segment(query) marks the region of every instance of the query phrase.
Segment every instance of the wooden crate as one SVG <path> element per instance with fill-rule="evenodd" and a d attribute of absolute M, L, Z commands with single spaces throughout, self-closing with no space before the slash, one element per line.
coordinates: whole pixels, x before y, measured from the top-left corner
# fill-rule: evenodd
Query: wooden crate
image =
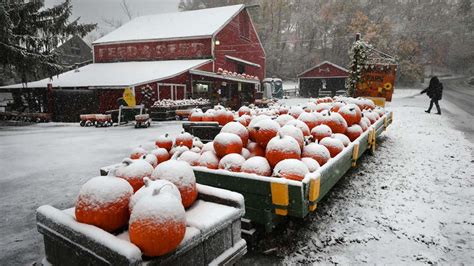
<path fill-rule="evenodd" d="M 226 265 L 233 264 L 246 253 L 246 242 L 241 237 L 241 224 L 240 220 L 244 213 L 245 208 L 242 195 L 228 191 L 198 184 L 199 197 L 197 202 L 187 211 L 187 225 L 185 238 L 175 251 L 166 255 L 152 258 L 142 256 L 141 252 L 138 247 L 129 242 L 127 231 L 112 234 L 94 226 L 77 222 L 74 217 L 74 209 L 60 210 L 48 205 L 42 206 L 37 210 L 37 229 L 44 237 L 46 261 L 54 265 L 204 265 L 210 264 L 219 265 Z M 212 216 L 217 216 L 216 220 L 206 221 L 201 225 L 201 220 L 205 220 L 209 216 L 208 211 Z M 218 216 L 216 210 L 220 210 Z"/>

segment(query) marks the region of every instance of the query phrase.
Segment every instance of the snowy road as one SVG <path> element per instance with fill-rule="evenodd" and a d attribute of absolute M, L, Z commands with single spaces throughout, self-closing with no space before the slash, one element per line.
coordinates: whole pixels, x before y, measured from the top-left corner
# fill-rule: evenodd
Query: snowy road
<path fill-rule="evenodd" d="M 381 263 L 395 264 L 420 262 L 459 263 L 474 264 L 473 178 L 474 162 L 471 145 L 460 128 L 450 123 L 462 114 L 454 105 L 444 101 L 442 107 L 447 109 L 446 115 L 440 116 L 423 113 L 427 103 L 427 96 L 416 96 L 417 90 L 398 90 L 390 107 L 395 113 L 395 120 L 380 142 L 375 156 L 365 156 L 360 163 L 360 167 L 348 174 L 318 207 L 317 212 L 303 221 L 293 221 L 288 228 L 281 229 L 264 239 L 259 246 L 262 251 L 269 250 L 268 255 L 250 255 L 241 263 L 307 263 L 311 262 L 330 263 Z M 178 122 L 164 122 L 147 129 L 135 129 L 131 127 L 111 128 L 83 128 L 69 124 L 46 124 L 23 127 L 0 127 L 0 188 L 0 265 L 25 265 L 40 260 L 43 253 L 42 239 L 35 227 L 35 210 L 39 205 L 50 204 L 63 209 L 72 205 L 81 185 L 88 179 L 98 174 L 98 167 L 120 161 L 136 145 L 150 143 L 157 135 L 167 132 L 176 134 L 182 129 Z M 473 119 L 464 113 L 462 119 Z"/>

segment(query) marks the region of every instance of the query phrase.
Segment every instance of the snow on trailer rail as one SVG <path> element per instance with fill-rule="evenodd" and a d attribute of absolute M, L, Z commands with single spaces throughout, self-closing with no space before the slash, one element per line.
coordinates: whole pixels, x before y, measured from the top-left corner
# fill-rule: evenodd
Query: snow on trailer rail
<path fill-rule="evenodd" d="M 244 217 L 252 223 L 263 225 L 267 233 L 271 231 L 288 217 L 304 218 L 310 213 L 316 210 L 317 203 L 321 200 L 350 168 L 356 166 L 357 160 L 366 150 L 375 151 L 377 137 L 381 135 L 392 122 L 393 112 L 387 112 L 365 132 L 335 157 L 331 159 L 314 173 L 307 174 L 303 181 L 297 181 L 280 178 L 259 176 L 254 174 L 240 173 L 234 173 L 223 170 L 214 170 L 203 167 L 193 167 L 197 182 L 209 186 L 222 188 L 240 193 L 245 199 L 246 213 Z"/>
<path fill-rule="evenodd" d="M 247 253 L 247 245 L 245 240 L 241 238 L 241 219 L 245 211 L 243 196 L 237 193 L 213 187 L 197 184 L 199 195 L 198 199 L 193 206 L 186 211 L 186 232 L 183 240 L 175 251 L 166 255 L 151 258 L 143 256 L 139 248 L 130 242 L 127 230 L 115 234 L 109 233 L 95 226 L 78 222 L 75 220 L 74 208 L 60 210 L 48 205 L 41 206 L 37 209 L 36 218 L 38 231 L 44 236 L 45 254 L 45 261 L 54 265 L 182 265 L 186 264 L 193 265 L 231 265 Z"/>

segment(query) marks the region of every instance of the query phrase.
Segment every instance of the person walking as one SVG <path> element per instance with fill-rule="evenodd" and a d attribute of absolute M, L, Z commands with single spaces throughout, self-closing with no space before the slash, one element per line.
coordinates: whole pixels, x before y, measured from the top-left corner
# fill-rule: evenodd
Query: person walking
<path fill-rule="evenodd" d="M 443 85 L 442 84 L 439 80 L 437 76 L 433 76 L 430 81 L 429 85 L 427 88 L 420 92 L 420 94 L 426 93 L 428 97 L 432 98 L 431 99 L 430 104 L 428 110 L 424 111 L 429 114 L 433 106 L 433 104 L 435 105 L 438 112 L 435 114 L 441 115 L 441 110 L 438 101 L 440 101 L 442 98 Z"/>

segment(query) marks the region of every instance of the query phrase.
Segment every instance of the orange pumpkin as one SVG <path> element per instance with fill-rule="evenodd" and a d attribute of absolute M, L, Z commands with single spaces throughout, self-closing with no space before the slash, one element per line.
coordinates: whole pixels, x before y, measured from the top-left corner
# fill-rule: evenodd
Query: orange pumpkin
<path fill-rule="evenodd" d="M 241 139 L 244 147 L 247 146 L 248 141 L 249 137 L 249 133 L 246 127 L 241 124 L 238 122 L 230 122 L 223 126 L 220 132 L 223 133 L 230 133 L 238 135 Z"/>
<path fill-rule="evenodd" d="M 314 113 L 305 112 L 301 113 L 297 120 L 300 120 L 306 124 L 310 130 L 316 126 L 317 124 L 317 119 L 315 114 Z"/>
<path fill-rule="evenodd" d="M 319 141 L 325 137 L 329 137 L 332 135 L 332 131 L 330 127 L 326 125 L 322 124 L 324 125 L 319 125 L 315 127 L 311 130 L 311 134 L 313 138 L 315 141 Z"/>
<path fill-rule="evenodd" d="M 279 115 L 275 120 L 276 122 L 280 124 L 281 128 L 282 127 L 288 123 L 290 121 L 296 119 L 292 116 L 287 114 L 282 114 L 284 115 Z"/>
<path fill-rule="evenodd" d="M 273 171 L 273 176 L 278 177 L 286 178 L 287 179 L 300 181 L 304 179 L 305 175 L 309 173 L 309 171 L 307 167 L 302 161 L 295 159 L 287 159 L 280 161 L 275 167 Z"/>
<path fill-rule="evenodd" d="M 203 114 L 202 119 L 203 122 L 211 122 L 216 121 L 215 114 L 215 110 L 211 109 L 208 110 Z"/>
<path fill-rule="evenodd" d="M 361 111 L 359 107 L 357 105 L 353 104 L 349 104 L 340 108 L 338 112 L 345 120 L 346 121 L 348 126 L 359 123 L 361 119 Z"/>
<path fill-rule="evenodd" d="M 211 169 L 218 169 L 219 159 L 215 153 L 214 151 L 206 151 L 201 154 L 199 161 L 199 165 Z"/>
<path fill-rule="evenodd" d="M 193 136 L 189 133 L 184 131 L 176 137 L 175 142 L 175 146 L 185 146 L 189 148 L 187 149 L 191 149 L 193 146 Z"/>
<path fill-rule="evenodd" d="M 340 109 L 341 108 L 345 106 L 346 104 L 343 102 L 334 102 L 332 105 L 331 109 L 329 110 L 332 112 L 338 112 Z"/>
<path fill-rule="evenodd" d="M 228 111 L 224 109 L 220 109 L 215 112 L 215 121 L 216 121 L 222 126 L 228 123 L 229 122 L 229 118 Z"/>
<path fill-rule="evenodd" d="M 193 111 L 189 116 L 189 121 L 193 122 L 197 122 L 202 121 L 204 114 L 202 112 L 198 111 Z"/>
<path fill-rule="evenodd" d="M 201 150 L 201 154 L 203 154 L 205 152 L 210 151 L 215 152 L 214 148 L 214 144 L 212 140 L 211 142 L 205 143 L 202 148 Z"/>
<path fill-rule="evenodd" d="M 247 148 L 250 153 L 251 158 L 252 157 L 255 156 L 260 156 L 264 157 L 265 155 L 265 149 L 261 147 L 261 146 L 254 142 L 249 142 L 246 148 Z"/>
<path fill-rule="evenodd" d="M 344 145 L 341 140 L 335 138 L 329 137 L 324 137 L 319 143 L 319 144 L 324 146 L 329 150 L 331 157 L 335 157 L 336 156 L 344 149 Z"/>
<path fill-rule="evenodd" d="M 324 121 L 323 123 L 330 127 L 332 132 L 335 133 L 343 133 L 347 130 L 347 125 L 346 121 L 340 114 L 336 112 L 332 112 L 328 111 L 328 112 L 323 113 L 323 117 Z"/>
<path fill-rule="evenodd" d="M 279 134 L 279 135 L 275 137 L 269 142 L 267 147 L 265 156 L 269 162 L 270 166 L 274 167 L 277 163 L 285 159 L 289 159 L 291 158 L 296 159 L 300 159 L 301 151 L 300 147 L 297 141 L 293 138 L 289 136 L 283 136 Z"/>
<path fill-rule="evenodd" d="M 161 136 L 156 139 L 155 144 L 157 147 L 167 149 L 165 150 L 170 151 L 173 145 L 173 141 L 169 134 L 166 134 Z"/>
<path fill-rule="evenodd" d="M 309 127 L 303 122 L 297 119 L 295 119 L 290 121 L 289 121 L 285 124 L 288 125 L 292 125 L 298 128 L 302 131 L 304 136 L 309 136 L 311 135 Z"/>
<path fill-rule="evenodd" d="M 183 239 L 186 231 L 186 218 L 184 209 L 180 202 L 171 193 L 161 192 L 157 188 L 151 196 L 146 196 L 139 200 L 133 209 L 130 219 L 129 232 L 130 242 L 139 247 L 143 254 L 150 257 L 163 255 L 169 253 L 177 248 Z"/>
<path fill-rule="evenodd" d="M 153 171 L 153 167 L 147 162 L 141 159 L 136 160 L 132 160 L 127 158 L 123 160 L 121 165 L 116 169 L 115 174 L 117 177 L 122 178 L 129 182 L 133 188 L 135 193 L 139 189 L 144 185 L 143 178 L 151 175 Z"/>
<path fill-rule="evenodd" d="M 321 166 L 323 166 L 331 157 L 329 150 L 324 146 L 316 143 L 310 143 L 303 148 L 302 157 L 308 157 L 312 158 L 317 161 L 320 165 Z"/>
<path fill-rule="evenodd" d="M 173 194 L 180 203 L 181 201 L 181 195 L 177 187 L 172 183 L 166 180 L 152 180 L 146 176 L 143 180 L 145 185 L 132 195 L 130 199 L 129 208 L 130 212 L 132 212 L 134 207 L 143 197 L 152 195 L 155 189 L 160 189 L 160 192 L 167 192 Z"/>
<path fill-rule="evenodd" d="M 196 166 L 199 165 L 200 154 L 196 153 L 192 151 L 185 151 L 179 155 L 177 159 L 177 160 L 186 162 L 192 166 Z"/>
<path fill-rule="evenodd" d="M 254 127 L 256 126 L 256 124 L 263 120 L 267 119 L 271 119 L 269 116 L 265 115 L 259 115 L 255 117 L 253 117 L 248 126 L 249 134 L 250 141 L 251 140 L 255 142 L 256 131 Z"/>
<path fill-rule="evenodd" d="M 280 126 L 276 121 L 268 119 L 266 119 L 259 122 L 254 126 L 255 134 L 255 140 L 258 144 L 264 148 L 265 148 L 270 140 L 277 135 L 278 131 L 280 128 Z"/>
<path fill-rule="evenodd" d="M 143 160 L 144 160 L 149 163 L 152 167 L 156 167 L 158 163 L 158 161 L 157 157 L 153 154 L 150 153 L 150 154 L 143 155 L 143 156 L 139 158 Z"/>
<path fill-rule="evenodd" d="M 300 106 L 294 106 L 290 107 L 290 108 L 288 112 L 288 114 L 292 116 L 296 119 L 304 112 L 303 108 Z"/>
<path fill-rule="evenodd" d="M 198 194 L 196 186 L 196 181 L 194 173 L 192 167 L 186 162 L 172 159 L 158 165 L 153 172 L 151 176 L 152 180 L 162 179 L 163 180 L 168 180 L 176 186 L 180 192 L 183 206 L 186 208 L 190 207 L 196 199 Z"/>
<path fill-rule="evenodd" d="M 251 113 L 251 111 L 249 107 L 245 106 L 241 106 L 238 111 L 239 118 L 240 117 L 244 115 L 250 115 Z"/>
<path fill-rule="evenodd" d="M 333 137 L 340 140 L 344 145 L 346 148 L 350 143 L 351 141 L 350 140 L 345 134 L 337 133 L 335 134 L 333 134 L 332 137 Z"/>
<path fill-rule="evenodd" d="M 315 160 L 312 158 L 308 157 L 304 157 L 300 159 L 308 168 L 309 172 L 312 172 L 310 173 L 317 171 L 320 167 L 319 163 Z"/>
<path fill-rule="evenodd" d="M 75 217 L 78 222 L 94 225 L 106 231 L 111 232 L 123 227 L 128 223 L 129 217 L 129 210 L 128 206 L 133 193 L 133 189 L 129 183 L 122 179 L 110 176 L 101 176 L 92 178 L 83 185 L 79 193 L 75 206 Z"/>
<path fill-rule="evenodd" d="M 304 136 L 301 130 L 292 125 L 286 125 L 282 127 L 281 127 L 278 132 L 281 136 L 289 136 L 295 139 L 298 143 L 301 149 L 303 148 L 305 140 Z"/>
<path fill-rule="evenodd" d="M 348 128 L 345 134 L 348 138 L 352 141 L 356 140 L 363 132 L 362 128 L 359 125 L 355 124 L 357 125 L 353 125 Z"/>
<path fill-rule="evenodd" d="M 214 149 L 217 156 L 221 158 L 228 154 L 235 153 L 240 154 L 242 150 L 243 146 L 241 138 L 238 135 L 230 133 L 219 133 L 215 138 L 213 142 Z"/>
<path fill-rule="evenodd" d="M 166 149 L 164 148 L 159 148 L 152 150 L 150 153 L 156 156 L 157 162 L 157 164 L 159 164 L 170 159 L 170 155 Z"/>
<path fill-rule="evenodd" d="M 134 148 L 131 153 L 130 158 L 133 159 L 138 159 L 144 155 L 148 154 L 147 153 L 147 151 L 143 148 L 140 146 L 135 148 Z"/>
<path fill-rule="evenodd" d="M 257 156 L 248 159 L 242 164 L 241 171 L 247 173 L 255 174 L 263 176 L 270 176 L 272 172 L 271 169 L 270 165 L 265 157 Z"/>
<path fill-rule="evenodd" d="M 242 155 L 234 153 L 225 156 L 221 159 L 217 168 L 227 170 L 233 172 L 240 172 L 242 165 L 245 161 L 245 159 Z"/>

